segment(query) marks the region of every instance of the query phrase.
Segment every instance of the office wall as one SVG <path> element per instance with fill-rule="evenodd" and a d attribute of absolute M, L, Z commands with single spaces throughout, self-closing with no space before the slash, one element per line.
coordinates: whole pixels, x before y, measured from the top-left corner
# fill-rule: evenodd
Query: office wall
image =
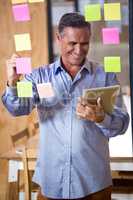
<path fill-rule="evenodd" d="M 13 18 L 11 0 L 0 0 L 0 94 L 1 96 L 6 86 L 6 79 L 7 81 L 6 72 L 6 64 L 5 66 L 6 61 L 15 51 L 14 34 L 25 33 L 29 33 L 31 38 L 32 51 L 28 51 L 18 52 L 19 56 L 31 56 L 32 60 L 32 67 L 34 68 L 42 64 L 48 63 L 48 49 L 47 26 L 47 7 L 46 2 L 42 3 L 34 3 L 30 4 L 30 10 L 31 20 L 27 22 L 15 22 Z M 16 118 L 11 116 L 4 107 L 1 101 L 0 102 L 0 154 L 12 148 L 12 144 L 11 136 L 19 132 L 28 127 L 32 129 L 33 125 L 34 117 L 37 114 L 33 113 L 28 117 L 18 117 Z M 24 143 L 26 139 L 25 137 Z"/>

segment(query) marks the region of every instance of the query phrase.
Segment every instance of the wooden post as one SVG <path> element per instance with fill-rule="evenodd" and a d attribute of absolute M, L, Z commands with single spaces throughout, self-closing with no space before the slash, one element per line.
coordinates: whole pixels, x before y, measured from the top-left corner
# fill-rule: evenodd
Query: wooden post
<path fill-rule="evenodd" d="M 8 160 L 6 159 L 0 159 L 0 200 L 7 200 L 8 186 Z"/>
<path fill-rule="evenodd" d="M 31 200 L 31 194 L 30 183 L 29 178 L 28 163 L 28 159 L 26 151 L 26 148 L 24 148 L 23 151 L 23 158 L 24 172 L 24 188 L 25 196 L 25 200 Z"/>

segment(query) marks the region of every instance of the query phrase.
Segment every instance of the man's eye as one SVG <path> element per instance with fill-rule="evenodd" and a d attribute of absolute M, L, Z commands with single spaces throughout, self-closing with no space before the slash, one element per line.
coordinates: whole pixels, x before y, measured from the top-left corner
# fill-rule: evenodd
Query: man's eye
<path fill-rule="evenodd" d="M 70 45 L 73 46 L 77 44 L 75 42 L 71 42 Z"/>
<path fill-rule="evenodd" d="M 82 44 L 84 45 L 82 46 L 88 46 L 90 44 L 87 42 Z"/>

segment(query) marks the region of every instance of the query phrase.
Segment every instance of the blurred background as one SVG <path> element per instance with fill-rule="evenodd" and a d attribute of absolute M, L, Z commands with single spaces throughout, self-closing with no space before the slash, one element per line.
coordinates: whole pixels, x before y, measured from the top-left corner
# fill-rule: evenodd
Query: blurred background
<path fill-rule="evenodd" d="M 32 67 L 35 68 L 41 65 L 53 62 L 59 55 L 59 50 L 56 41 L 56 37 L 57 25 L 61 16 L 66 13 L 76 11 L 82 13 L 84 16 L 84 5 L 91 4 L 100 3 L 102 11 L 102 20 L 91 23 L 92 29 L 92 35 L 90 49 L 88 56 L 89 60 L 94 60 L 104 64 L 104 56 L 120 56 L 121 60 L 121 72 L 117 74 L 119 80 L 122 88 L 123 100 L 124 101 L 131 119 L 131 97 L 130 93 L 131 89 L 130 84 L 129 48 L 129 0 L 119 0 L 117 2 L 121 4 L 121 20 L 117 21 L 104 21 L 103 7 L 104 3 L 117 3 L 116 0 L 46 0 L 42 2 L 34 3 L 29 3 L 29 5 L 31 20 L 26 22 L 15 22 L 13 17 L 11 0 L 0 0 L 0 20 L 1 24 L 0 39 L 1 48 L 0 49 L 0 93 L 1 97 L 6 86 L 6 60 L 15 52 L 14 35 L 22 33 L 29 33 L 31 40 L 32 50 L 28 51 L 16 52 L 21 56 L 30 56 L 32 59 Z M 1 141 L 0 148 L 0 180 L 2 184 L 0 187 L 0 200 L 4 200 L 12 197 L 12 199 L 17 199 L 17 192 L 13 194 L 10 189 L 14 186 L 9 186 L 8 182 L 13 183 L 16 177 L 11 169 L 16 170 L 22 165 L 18 162 L 14 164 L 11 162 L 12 158 L 16 157 L 16 150 L 22 149 L 19 147 L 33 148 L 31 149 L 37 148 L 39 132 L 38 125 L 38 121 L 36 111 L 34 111 L 28 116 L 19 117 L 15 118 L 10 115 L 4 107 L 0 100 L 0 137 Z M 124 135 L 111 138 L 109 142 L 112 172 L 116 172 L 125 171 L 127 175 L 117 173 L 117 179 L 114 175 L 116 187 L 119 182 L 119 188 L 122 187 L 122 191 L 127 191 L 121 196 L 115 194 L 114 199 L 133 199 L 133 196 L 130 197 L 129 193 L 133 193 L 132 184 L 133 186 L 133 155 L 132 132 L 131 121 L 129 127 Z M 120 44 L 116 45 L 104 45 L 102 41 L 102 34 L 101 29 L 107 27 L 118 27 L 120 35 Z M 126 184 L 128 179 L 128 183 L 131 181 L 127 190 L 125 188 Z M 115 179 L 119 180 L 123 179 L 122 183 Z M 119 164 L 118 168 L 115 164 Z M 124 186 L 120 185 L 124 182 Z"/>

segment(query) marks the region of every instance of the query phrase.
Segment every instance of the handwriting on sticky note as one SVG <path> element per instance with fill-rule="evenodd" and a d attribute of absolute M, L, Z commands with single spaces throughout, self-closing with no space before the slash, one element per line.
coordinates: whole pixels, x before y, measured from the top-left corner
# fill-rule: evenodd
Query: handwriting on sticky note
<path fill-rule="evenodd" d="M 30 17 L 29 8 L 28 4 L 18 4 L 20 5 L 16 5 L 12 6 L 13 15 L 16 22 L 17 21 L 26 21 L 30 20 Z"/>
<path fill-rule="evenodd" d="M 32 97 L 33 96 L 32 89 L 32 83 L 30 82 L 17 82 L 17 89 L 18 97 Z"/>
<path fill-rule="evenodd" d="M 101 11 L 100 4 L 89 4 L 91 5 L 86 5 L 84 9 L 85 11 L 85 20 L 88 21 L 97 21 L 101 20 Z"/>
<path fill-rule="evenodd" d="M 37 84 L 37 88 L 38 92 L 40 98 L 47 98 L 55 96 L 54 95 L 54 91 L 51 83 L 49 82 L 45 83 Z"/>
<path fill-rule="evenodd" d="M 121 20 L 121 16 L 120 3 L 105 3 L 104 6 L 104 17 L 105 21 L 108 20 Z"/>
<path fill-rule="evenodd" d="M 13 4 L 26 3 L 29 1 L 27 0 L 10 0 L 12 1 L 12 5 Z"/>
<path fill-rule="evenodd" d="M 115 56 L 113 57 L 104 57 L 104 66 L 105 72 L 121 72 L 121 62 L 120 57 Z"/>
<path fill-rule="evenodd" d="M 102 31 L 103 44 L 119 44 L 120 42 L 119 33 L 119 29 L 117 28 L 103 28 Z"/>
<path fill-rule="evenodd" d="M 31 73 L 31 58 L 29 57 L 23 57 L 19 58 L 16 58 L 16 70 L 17 74 L 27 74 Z"/>
<path fill-rule="evenodd" d="M 31 42 L 29 33 L 25 33 L 23 34 L 18 34 L 14 35 L 15 44 L 16 50 L 17 51 L 31 50 Z"/>

